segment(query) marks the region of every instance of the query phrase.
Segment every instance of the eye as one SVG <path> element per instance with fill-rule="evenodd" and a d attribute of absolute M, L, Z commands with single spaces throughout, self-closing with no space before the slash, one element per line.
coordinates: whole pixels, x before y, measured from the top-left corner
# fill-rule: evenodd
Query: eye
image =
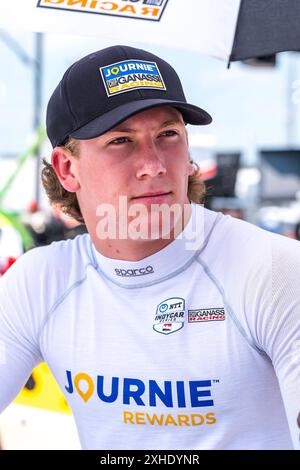
<path fill-rule="evenodd" d="M 167 137 L 172 137 L 178 135 L 178 132 L 174 130 L 167 130 L 163 132 L 158 136 Z"/>
<path fill-rule="evenodd" d="M 128 142 L 131 140 L 127 137 L 119 137 L 117 138 L 116 138 L 109 142 L 111 144 L 116 145 L 120 145 Z"/>

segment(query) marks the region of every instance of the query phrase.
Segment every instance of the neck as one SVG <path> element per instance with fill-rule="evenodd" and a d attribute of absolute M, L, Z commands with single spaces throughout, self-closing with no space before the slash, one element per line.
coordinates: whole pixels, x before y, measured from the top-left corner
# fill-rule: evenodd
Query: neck
<path fill-rule="evenodd" d="M 105 277 L 120 287 L 131 288 L 153 285 L 180 273 L 187 268 L 200 253 L 201 249 L 205 248 L 206 240 L 208 240 L 219 215 L 211 211 L 207 211 L 200 205 L 196 204 L 192 206 L 192 216 L 183 231 L 171 242 L 169 241 L 168 245 L 158 251 L 158 243 L 156 246 L 155 252 L 151 255 L 145 256 L 145 250 L 139 252 L 135 249 L 133 253 L 135 258 L 132 261 L 127 254 L 125 260 L 108 257 L 104 255 L 91 242 L 91 256 L 93 263 L 100 275 Z M 138 252 L 140 259 L 136 260 Z M 92 239 L 90 235 L 86 240 Z"/>
<path fill-rule="evenodd" d="M 93 243 L 97 250 L 104 256 L 108 258 L 121 260 L 134 261 L 138 261 L 159 251 L 165 247 L 175 239 L 173 238 L 147 241 L 143 240 L 139 241 L 133 240 L 104 240 L 99 242 L 99 240 L 95 240 L 92 238 Z"/>
<path fill-rule="evenodd" d="M 92 241 L 97 251 L 107 258 L 129 261 L 139 261 L 158 252 L 170 244 L 184 229 L 188 223 L 191 215 L 191 207 L 189 207 L 188 213 L 177 222 L 167 237 L 155 239 L 140 239 L 136 240 L 128 239 L 113 239 L 109 238 L 101 240 L 96 234 L 95 230 L 91 230 L 87 223 L 87 225 Z"/>

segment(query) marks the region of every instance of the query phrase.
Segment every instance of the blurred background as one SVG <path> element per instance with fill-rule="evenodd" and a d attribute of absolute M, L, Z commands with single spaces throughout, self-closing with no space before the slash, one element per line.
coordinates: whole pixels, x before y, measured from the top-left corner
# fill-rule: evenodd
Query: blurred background
<path fill-rule="evenodd" d="M 206 127 L 188 126 L 191 156 L 200 165 L 208 193 L 205 204 L 208 208 L 246 220 L 272 232 L 299 239 L 300 228 L 300 54 L 296 52 L 284 52 L 249 60 L 231 63 L 229 69 L 224 61 L 198 53 L 154 44 L 150 50 L 167 60 L 179 73 L 185 89 L 187 100 L 207 110 L 213 117 L 213 123 Z M 74 236 L 85 231 L 85 227 L 50 207 L 40 183 L 41 157 L 49 159 L 52 149 L 45 135 L 45 112 L 48 99 L 67 68 L 76 60 L 89 53 L 112 44 L 111 40 L 57 34 L 23 33 L 0 30 L 0 275 L 4 274 L 18 257 L 31 248 Z M 35 370 L 17 400 L 0 416 L 0 444 L 2 449 L 40 449 L 79 448 L 75 427 L 69 409 L 46 365 L 42 364 Z M 143 47 L 140 41 L 133 45 Z"/>

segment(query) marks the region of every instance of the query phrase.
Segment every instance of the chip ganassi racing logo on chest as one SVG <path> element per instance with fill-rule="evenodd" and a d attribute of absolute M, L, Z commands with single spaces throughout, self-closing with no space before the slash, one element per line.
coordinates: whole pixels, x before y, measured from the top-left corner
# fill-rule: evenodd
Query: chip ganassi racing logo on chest
<path fill-rule="evenodd" d="M 188 310 L 188 323 L 208 322 L 209 321 L 224 321 L 225 319 L 225 311 L 224 307 L 220 307 L 222 308 L 210 308 L 198 309 Z"/>
<path fill-rule="evenodd" d="M 182 298 L 173 297 L 163 301 L 158 305 L 156 310 L 155 321 L 153 325 L 153 329 L 157 332 L 167 335 L 178 331 L 183 328 L 185 319 L 185 300 Z"/>

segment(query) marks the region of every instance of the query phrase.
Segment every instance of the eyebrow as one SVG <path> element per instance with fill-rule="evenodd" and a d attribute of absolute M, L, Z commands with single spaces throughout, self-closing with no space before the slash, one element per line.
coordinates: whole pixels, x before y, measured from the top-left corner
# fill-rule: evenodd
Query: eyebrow
<path fill-rule="evenodd" d="M 122 126 L 122 124 L 118 125 L 109 131 L 110 132 L 119 132 L 136 133 L 137 131 L 138 130 L 134 129 L 128 127 Z M 167 120 L 162 123 L 159 127 L 162 128 L 169 126 L 169 125 L 182 124 L 184 125 L 184 122 L 179 119 L 170 119 L 172 120 Z"/>
<path fill-rule="evenodd" d="M 170 119 L 172 120 L 168 120 L 164 122 L 161 126 L 162 127 L 167 127 L 168 125 L 183 124 L 185 123 L 182 120 L 178 119 Z"/>

